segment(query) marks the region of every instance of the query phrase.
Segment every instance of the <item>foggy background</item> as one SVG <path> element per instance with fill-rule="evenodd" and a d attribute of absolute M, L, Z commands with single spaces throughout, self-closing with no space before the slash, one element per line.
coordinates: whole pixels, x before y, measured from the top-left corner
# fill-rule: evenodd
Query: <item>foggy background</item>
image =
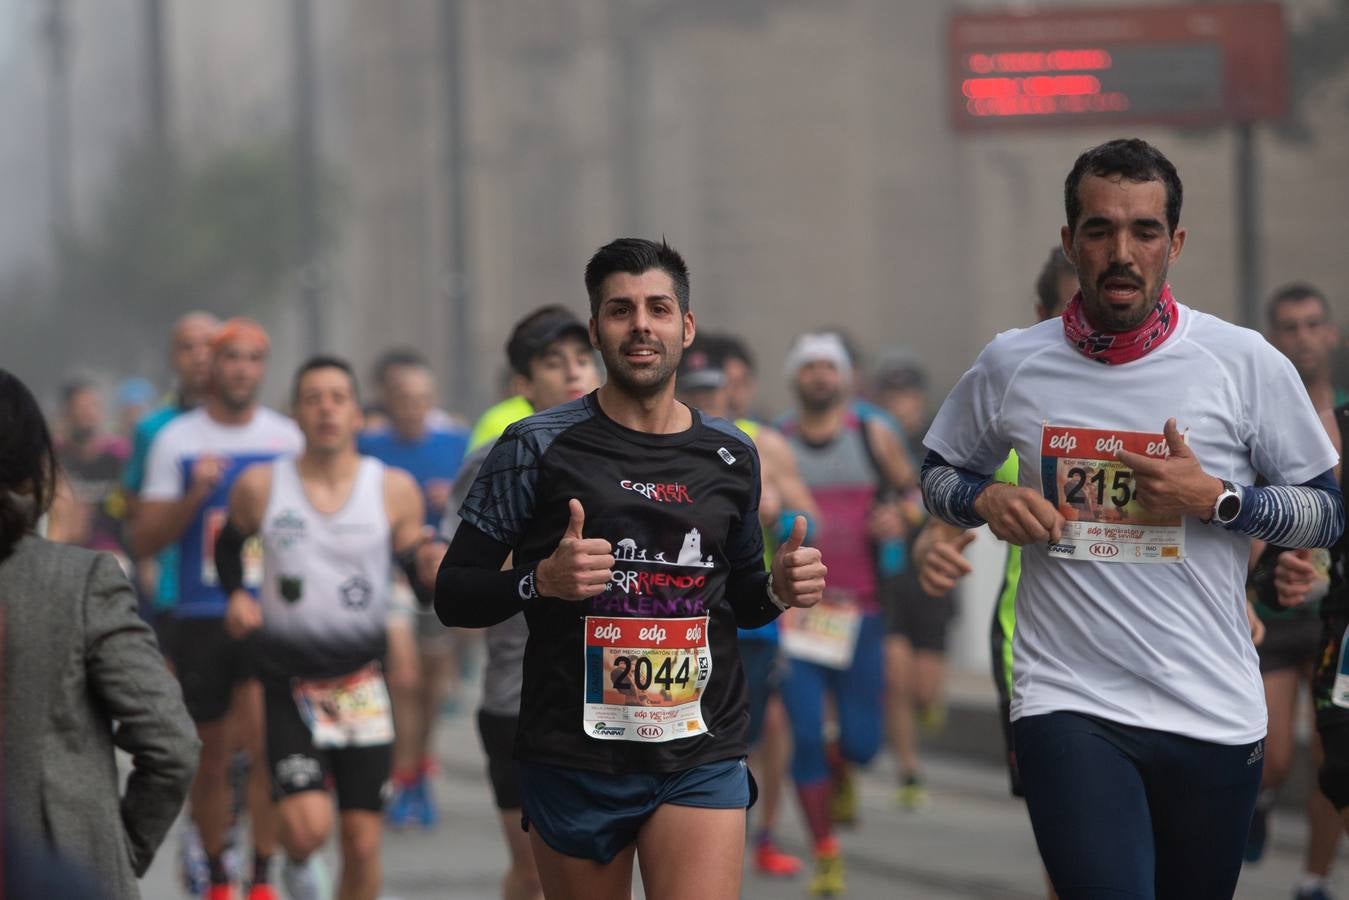
<path fill-rule="evenodd" d="M 281 402 L 290 370 L 312 349 L 348 355 L 362 371 L 389 344 L 412 344 L 435 361 L 445 407 L 472 418 L 496 397 L 505 335 L 518 315 L 549 301 L 586 313 L 581 271 L 591 251 L 617 235 L 666 236 L 689 260 L 699 324 L 742 333 L 760 357 L 762 411 L 776 414 L 789 401 L 778 364 L 794 333 L 827 324 L 844 326 L 870 358 L 889 347 L 908 347 L 928 366 L 938 399 L 993 333 L 1030 322 L 1033 279 L 1062 223 L 1062 178 L 1081 149 L 1126 132 L 1152 140 L 1176 162 L 1185 185 L 1186 251 L 1171 277 L 1181 300 L 1238 321 L 1237 140 L 1234 127 L 1026 128 L 962 134 L 951 127 L 947 24 L 952 11 L 1041 11 L 1042 4 L 786 0 L 230 0 L 0 0 L 0 174 L 0 360 L 48 399 L 66 372 L 163 380 L 167 324 L 188 308 L 255 315 L 275 332 L 268 399 Z M 1285 121 L 1251 128 L 1257 294 L 1296 278 L 1320 286 L 1341 315 L 1349 278 L 1349 1 L 1290 0 L 1286 4 L 1291 112 Z"/>

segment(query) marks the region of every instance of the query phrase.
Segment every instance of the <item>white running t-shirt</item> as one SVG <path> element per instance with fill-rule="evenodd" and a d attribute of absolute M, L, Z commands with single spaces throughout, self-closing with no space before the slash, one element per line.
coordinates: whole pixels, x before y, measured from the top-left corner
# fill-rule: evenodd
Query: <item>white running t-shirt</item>
<path fill-rule="evenodd" d="M 212 419 L 203 407 L 173 418 L 156 436 L 149 451 L 142 497 L 151 501 L 176 501 L 186 494 L 192 482 L 194 468 L 204 456 L 221 458 L 226 466 L 218 485 L 204 501 L 177 541 L 178 561 L 177 594 L 174 614 L 183 617 L 223 618 L 228 598 L 219 586 L 214 561 L 214 543 L 227 518 L 230 491 L 237 476 L 250 464 L 270 461 L 279 456 L 298 454 L 303 448 L 303 436 L 293 420 L 269 409 L 259 406 L 245 425 L 227 425 Z M 260 584 L 261 568 L 260 546 L 252 542 L 244 551 L 245 586 L 254 589 Z"/>
<path fill-rule="evenodd" d="M 1333 468 L 1337 458 L 1293 365 L 1257 333 L 1180 305 L 1180 325 L 1162 346 L 1132 363 L 1108 366 L 1083 356 L 1065 339 L 1060 318 L 999 335 L 989 344 L 944 402 L 923 443 L 953 465 L 992 474 L 1013 449 L 1020 457 L 1019 484 L 1045 494 L 1045 465 L 1050 475 L 1049 494 L 1063 511 L 1108 520 L 1091 532 L 1104 537 L 1073 558 L 1053 557 L 1043 542 L 1022 548 L 1022 573 L 1016 601 L 1012 719 L 1057 711 L 1073 711 L 1231 746 L 1249 743 L 1265 736 L 1267 723 L 1262 683 L 1245 613 L 1245 584 L 1250 538 L 1191 517 L 1159 526 L 1166 547 L 1127 544 L 1127 533 L 1157 540 L 1146 528 L 1112 527 L 1110 517 L 1147 516 L 1129 502 L 1129 473 L 1102 459 L 1085 459 L 1099 440 L 1108 448 L 1115 433 L 1131 432 L 1139 449 L 1160 438 L 1165 420 L 1172 416 L 1207 473 L 1246 486 L 1262 475 L 1273 484 L 1302 484 Z M 1072 494 L 1079 506 L 1064 505 L 1065 494 Z"/>

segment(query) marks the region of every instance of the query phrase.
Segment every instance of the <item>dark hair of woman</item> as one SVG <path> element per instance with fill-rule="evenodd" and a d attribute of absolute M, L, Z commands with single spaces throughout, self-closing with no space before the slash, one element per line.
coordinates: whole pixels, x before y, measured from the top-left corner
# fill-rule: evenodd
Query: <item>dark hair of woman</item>
<path fill-rule="evenodd" d="M 8 557 L 17 543 L 49 508 L 55 490 L 56 458 L 50 433 L 38 403 L 23 382 L 6 370 L 0 368 L 0 562 Z"/>

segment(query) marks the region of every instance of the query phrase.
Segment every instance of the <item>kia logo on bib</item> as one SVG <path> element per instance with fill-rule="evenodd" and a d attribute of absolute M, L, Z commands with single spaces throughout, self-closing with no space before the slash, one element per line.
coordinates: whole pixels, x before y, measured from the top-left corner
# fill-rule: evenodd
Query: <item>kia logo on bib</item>
<path fill-rule="evenodd" d="M 1091 554 L 1096 557 L 1109 558 L 1117 556 L 1121 550 L 1117 545 L 1106 543 L 1094 543 L 1088 548 Z"/>
<path fill-rule="evenodd" d="M 663 726 L 648 724 L 636 727 L 636 734 L 640 737 L 649 739 L 661 737 L 664 732 Z"/>
<path fill-rule="evenodd" d="M 1054 449 L 1059 449 L 1071 452 L 1077 447 L 1077 438 L 1068 433 L 1060 435 L 1056 435 L 1049 438 L 1049 446 Z"/>

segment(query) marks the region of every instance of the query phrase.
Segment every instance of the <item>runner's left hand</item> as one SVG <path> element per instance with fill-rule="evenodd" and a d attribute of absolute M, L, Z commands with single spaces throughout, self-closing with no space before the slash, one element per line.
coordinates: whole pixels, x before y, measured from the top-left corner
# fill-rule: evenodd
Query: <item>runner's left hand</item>
<path fill-rule="evenodd" d="M 808 524 L 805 516 L 797 516 L 788 539 L 775 552 L 772 564 L 772 581 L 774 592 L 783 603 L 795 607 L 811 607 L 819 603 L 823 596 L 827 567 L 822 563 L 820 551 L 816 548 L 803 546 Z"/>
<path fill-rule="evenodd" d="M 1297 606 L 1305 602 L 1312 593 L 1318 581 L 1325 582 L 1324 578 L 1311 561 L 1312 551 L 1307 549 L 1298 549 L 1280 553 L 1275 567 L 1274 580 L 1279 604 L 1285 607 Z"/>
<path fill-rule="evenodd" d="M 1136 499 L 1149 512 L 1160 515 L 1183 514 L 1206 520 L 1212 515 L 1214 505 L 1223 489 L 1221 480 L 1205 473 L 1197 458 L 1179 432 L 1174 418 L 1169 418 L 1162 429 L 1171 454 L 1166 459 L 1160 459 L 1123 450 L 1116 452 L 1116 458 L 1133 471 Z"/>
<path fill-rule="evenodd" d="M 434 530 L 428 526 L 424 528 L 423 541 L 418 547 L 415 554 L 417 578 L 425 589 L 435 589 L 439 567 L 448 549 L 448 545 L 436 535 Z"/>
<path fill-rule="evenodd" d="M 874 503 L 869 512 L 868 528 L 872 538 L 881 542 L 903 539 L 906 535 L 906 524 L 899 501 L 885 501 Z"/>

